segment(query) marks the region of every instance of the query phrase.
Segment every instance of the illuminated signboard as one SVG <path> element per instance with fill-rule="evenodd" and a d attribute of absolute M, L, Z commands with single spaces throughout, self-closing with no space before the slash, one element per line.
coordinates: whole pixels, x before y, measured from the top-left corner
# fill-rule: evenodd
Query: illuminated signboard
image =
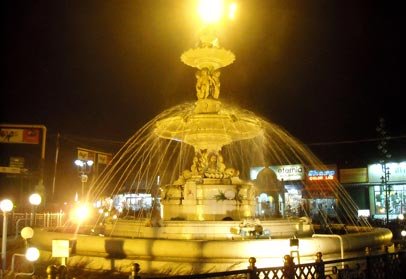
<path fill-rule="evenodd" d="M 283 181 L 288 181 L 303 180 L 304 178 L 304 170 L 303 165 L 299 164 L 295 164 L 297 165 L 286 165 L 274 166 L 270 166 L 271 169 L 276 173 L 278 180 Z"/>
<path fill-rule="evenodd" d="M 269 168 L 274 171 L 277 176 L 278 181 L 292 181 L 303 180 L 304 178 L 304 169 L 303 165 L 299 164 L 294 164 L 296 165 L 288 165 L 270 166 Z M 250 178 L 251 180 L 255 180 L 257 178 L 258 174 L 264 167 L 252 167 L 250 170 Z"/>
<path fill-rule="evenodd" d="M 406 181 L 406 163 L 405 161 L 403 162 L 396 163 L 394 162 L 386 163 L 386 167 L 388 168 L 389 174 L 389 180 L 387 180 L 391 182 L 398 181 Z M 382 165 L 380 164 L 371 164 L 373 165 L 368 165 L 368 181 L 371 182 L 375 182 L 382 183 L 382 179 L 381 178 L 383 175 Z"/>
<path fill-rule="evenodd" d="M 312 181 L 325 180 L 331 180 L 335 179 L 336 175 L 336 171 L 334 170 L 309 170 L 308 173 L 308 179 Z"/>

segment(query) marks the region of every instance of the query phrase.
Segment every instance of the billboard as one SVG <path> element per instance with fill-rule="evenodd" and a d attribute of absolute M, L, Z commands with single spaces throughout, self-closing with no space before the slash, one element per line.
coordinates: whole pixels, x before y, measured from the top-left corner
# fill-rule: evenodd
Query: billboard
<path fill-rule="evenodd" d="M 41 132 L 39 128 L 0 128 L 0 143 L 22 144 L 39 144 L 40 142 L 40 136 Z"/>

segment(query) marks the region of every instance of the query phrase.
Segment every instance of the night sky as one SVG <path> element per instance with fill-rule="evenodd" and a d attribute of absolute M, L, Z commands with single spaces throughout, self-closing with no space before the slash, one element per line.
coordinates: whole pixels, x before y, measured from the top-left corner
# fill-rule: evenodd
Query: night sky
<path fill-rule="evenodd" d="M 0 123 L 41 124 L 47 127 L 50 141 L 58 134 L 76 139 L 76 144 L 91 148 L 97 143 L 123 142 L 160 112 L 175 105 L 195 100 L 195 70 L 180 62 L 182 52 L 196 45 L 199 27 L 193 17 L 195 4 L 194 0 L 72 1 L 11 1 L 2 1 L 2 83 Z M 238 2 L 237 19 L 218 30 L 221 46 L 234 52 L 236 56 L 235 63 L 222 70 L 220 99 L 247 109 L 283 127 L 308 146 L 327 163 L 351 164 L 358 161 L 365 166 L 378 157 L 376 128 L 380 117 L 385 119 L 389 135 L 393 137 L 388 146 L 394 158 L 406 159 L 406 129 L 404 113 L 405 105 L 401 93 L 401 11 L 400 4 L 392 1 L 346 1 L 314 0 L 298 1 L 242 0 Z M 79 139 L 88 139 L 86 144 Z"/>

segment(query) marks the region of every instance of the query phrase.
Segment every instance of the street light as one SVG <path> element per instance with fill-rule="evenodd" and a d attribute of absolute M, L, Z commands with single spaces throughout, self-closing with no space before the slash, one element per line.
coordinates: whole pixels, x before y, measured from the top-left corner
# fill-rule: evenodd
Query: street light
<path fill-rule="evenodd" d="M 406 245 L 405 241 L 406 235 L 406 231 L 404 228 L 401 232 L 402 240 L 403 247 L 405 247 L 405 243 Z"/>
<path fill-rule="evenodd" d="M 34 193 L 29 196 L 29 201 L 32 206 L 32 217 L 30 219 L 30 226 L 36 225 L 36 219 L 35 214 L 36 214 L 35 210 L 37 206 L 41 204 L 42 199 L 40 195 L 36 193 Z"/>
<path fill-rule="evenodd" d="M 88 204 L 77 204 L 75 208 L 73 208 L 70 214 L 71 220 L 78 224 L 82 224 L 85 220 L 89 218 L 91 214 Z"/>
<path fill-rule="evenodd" d="M 379 134 L 380 139 L 379 143 L 377 147 L 379 151 L 380 151 L 382 155 L 382 159 L 380 161 L 382 169 L 382 174 L 381 180 L 385 193 L 385 201 L 386 221 L 387 225 L 389 223 L 389 219 L 390 203 L 389 201 L 391 189 L 391 185 L 388 184 L 390 176 L 389 168 L 387 165 L 387 159 L 391 159 L 391 155 L 388 151 L 386 146 L 387 142 L 390 138 L 387 134 L 387 132 L 385 129 L 385 120 L 382 118 L 380 118 L 376 130 Z"/>
<path fill-rule="evenodd" d="M 81 197 L 83 200 L 84 195 L 84 191 L 85 185 L 88 180 L 88 173 L 90 173 L 92 167 L 94 162 L 91 160 L 82 160 L 78 159 L 74 161 L 74 163 L 77 167 L 80 175 L 81 181 L 81 187 L 82 185 L 81 193 Z"/>
<path fill-rule="evenodd" d="M 21 231 L 21 236 L 24 240 L 25 242 L 25 246 L 28 247 L 28 239 L 31 239 L 32 238 L 34 234 L 34 230 L 30 227 L 24 227 Z"/>
<path fill-rule="evenodd" d="M 25 254 L 25 257 L 28 261 L 33 262 L 37 260 L 38 260 L 39 256 L 40 256 L 40 252 L 39 252 L 38 248 L 34 247 L 29 247 L 31 248 L 28 248 Z"/>
<path fill-rule="evenodd" d="M 13 254 L 11 264 L 11 272 L 14 273 L 15 278 L 17 278 L 17 276 L 30 276 L 34 274 L 35 272 L 35 268 L 33 264 L 31 263 L 37 261 L 40 256 L 40 253 L 37 247 L 30 247 L 26 250 L 25 254 L 21 254 L 17 253 Z M 30 272 L 15 272 L 15 262 L 17 257 L 23 258 L 32 264 L 32 271 Z"/>
<path fill-rule="evenodd" d="M 6 269 L 6 256 L 7 236 L 7 214 L 12 210 L 14 205 L 12 201 L 8 199 L 5 199 L 0 202 L 0 208 L 3 213 L 3 225 L 2 244 L 2 250 L 1 254 L 2 262 L 2 267 L 3 273 Z"/>

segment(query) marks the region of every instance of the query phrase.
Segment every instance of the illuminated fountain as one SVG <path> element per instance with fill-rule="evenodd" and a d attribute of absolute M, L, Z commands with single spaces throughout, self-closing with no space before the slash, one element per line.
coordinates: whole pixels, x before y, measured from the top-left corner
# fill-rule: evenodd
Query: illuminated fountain
<path fill-rule="evenodd" d="M 257 257 L 257 266 L 282 265 L 282 257 L 290 252 L 290 241 L 294 236 L 300 239 L 300 254 L 303 262 L 307 258 L 313 262 L 316 252 L 322 251 L 326 258 L 354 251 L 362 251 L 366 248 L 390 243 L 392 236 L 389 230 L 371 228 L 366 222 L 361 224 L 356 215 L 356 206 L 338 182 L 332 181 L 327 186 L 340 203 L 342 221 L 355 231 L 344 235 L 327 237 L 313 234 L 315 230 L 309 218 L 285 216 L 283 200 L 284 190 L 282 185 L 272 174 L 256 184 L 248 181 L 247 175 L 251 166 L 302 164 L 311 167 L 323 168 L 323 164 L 302 144 L 282 128 L 247 111 L 220 101 L 220 69 L 233 63 L 236 58 L 233 53 L 220 47 L 213 28 L 210 24 L 203 30 L 198 46 L 183 53 L 180 60 L 187 65 L 196 68 L 196 102 L 183 104 L 164 111 L 148 123 L 129 140 L 118 153 L 111 164 L 93 185 L 88 197 L 100 207 L 107 207 L 111 215 L 115 209 L 115 217 L 104 223 L 99 236 L 89 235 L 75 235 L 77 256 L 71 258 L 71 262 L 89 259 L 88 268 L 109 268 L 110 261 L 99 257 L 118 255 L 121 260 L 116 261 L 115 266 L 122 270 L 129 270 L 134 260 L 141 264 L 143 273 L 185 274 L 232 269 L 246 268 L 248 257 Z M 116 196 L 123 192 L 132 193 L 150 193 L 153 198 L 152 210 L 132 219 L 124 204 L 103 203 L 106 197 Z M 258 208 L 258 197 L 262 192 L 274 198 L 276 207 L 272 218 L 262 218 Z M 61 233 L 38 232 L 36 241 L 49 248 L 49 239 L 73 238 L 73 236 Z M 94 232 L 98 233 L 100 218 L 94 226 Z"/>

